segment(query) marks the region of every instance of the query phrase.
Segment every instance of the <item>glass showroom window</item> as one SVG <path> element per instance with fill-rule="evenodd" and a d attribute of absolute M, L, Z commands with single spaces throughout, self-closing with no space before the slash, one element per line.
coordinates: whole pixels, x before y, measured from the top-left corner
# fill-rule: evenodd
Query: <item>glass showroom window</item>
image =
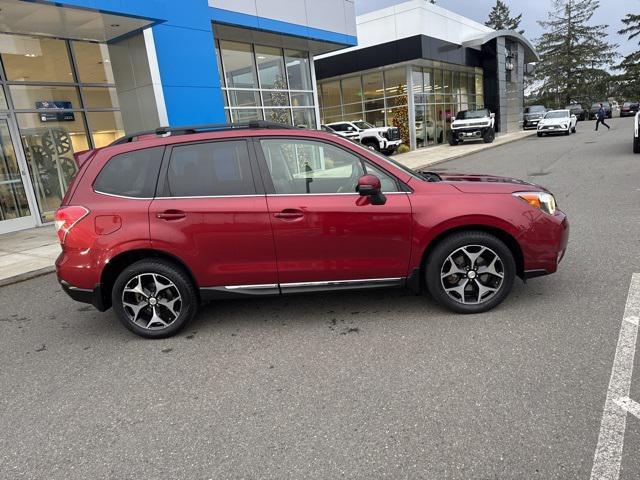
<path fill-rule="evenodd" d="M 233 122 L 244 122 L 263 119 L 274 122 L 311 128 L 316 128 L 315 105 L 311 77 L 309 56 L 307 52 L 226 40 L 216 40 L 216 51 L 221 82 L 225 93 L 225 109 L 229 120 Z"/>
<path fill-rule="evenodd" d="M 0 96 L 0 109 L 5 109 L 17 123 L 42 221 L 47 222 L 52 221 L 54 212 L 58 207 L 69 183 L 76 171 L 73 155 L 79 151 L 106 145 L 123 135 L 124 131 L 108 48 L 105 44 L 16 35 L 0 34 L 0 58 L 2 62 L 0 81 L 8 94 L 7 100 Z"/>

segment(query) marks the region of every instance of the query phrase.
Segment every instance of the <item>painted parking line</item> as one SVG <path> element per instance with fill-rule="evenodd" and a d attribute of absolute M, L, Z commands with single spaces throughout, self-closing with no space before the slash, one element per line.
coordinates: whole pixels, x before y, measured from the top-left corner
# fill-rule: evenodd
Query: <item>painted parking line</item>
<path fill-rule="evenodd" d="M 640 318 L 640 274 L 634 272 L 632 276 L 612 370 L 591 475 L 591 480 L 618 480 L 622 459 L 627 412 L 637 415 L 640 411 L 636 409 L 639 405 L 629 398 L 631 382 Z"/>

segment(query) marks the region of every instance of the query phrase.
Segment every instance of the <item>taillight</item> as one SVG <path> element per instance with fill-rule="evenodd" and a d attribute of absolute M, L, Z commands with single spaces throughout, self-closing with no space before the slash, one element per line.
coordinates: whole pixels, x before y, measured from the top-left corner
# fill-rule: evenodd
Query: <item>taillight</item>
<path fill-rule="evenodd" d="M 80 206 L 65 206 L 67 207 L 62 207 L 57 210 L 54 217 L 57 234 L 61 245 L 63 245 L 69 231 L 82 219 L 89 214 L 89 210 L 87 208 Z"/>

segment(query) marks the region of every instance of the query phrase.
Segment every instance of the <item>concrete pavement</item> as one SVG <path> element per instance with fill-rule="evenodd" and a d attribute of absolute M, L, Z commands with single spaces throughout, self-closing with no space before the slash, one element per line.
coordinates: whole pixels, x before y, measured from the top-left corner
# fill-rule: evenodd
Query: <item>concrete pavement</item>
<path fill-rule="evenodd" d="M 0 289 L 0 478 L 23 479 L 145 478 L 466 479 L 576 479 L 590 476 L 632 274 L 640 272 L 639 213 L 640 197 L 640 156 L 631 154 L 631 119 L 612 119 L 612 131 L 592 132 L 592 122 L 578 124 L 578 133 L 569 137 L 530 138 L 446 163 L 447 169 L 514 176 L 550 187 L 572 223 L 569 250 L 557 274 L 516 284 L 510 298 L 498 308 L 483 315 L 459 316 L 439 308 L 431 299 L 394 290 L 215 302 L 203 308 L 191 327 L 175 338 L 156 341 L 140 340 L 121 326 L 111 312 L 101 313 L 67 299 L 51 274 Z M 640 479 L 640 419 L 627 415 L 620 479 Z M 630 399 L 640 400 L 640 370 L 637 364 L 630 381 Z"/>

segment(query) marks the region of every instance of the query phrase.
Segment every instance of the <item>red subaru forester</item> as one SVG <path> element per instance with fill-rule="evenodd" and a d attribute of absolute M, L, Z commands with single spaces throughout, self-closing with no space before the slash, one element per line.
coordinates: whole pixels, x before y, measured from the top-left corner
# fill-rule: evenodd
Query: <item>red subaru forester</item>
<path fill-rule="evenodd" d="M 233 297 L 405 286 L 416 292 L 426 289 L 440 303 L 459 313 L 480 313 L 495 307 L 508 296 L 516 276 L 525 279 L 555 272 L 567 246 L 569 228 L 566 216 L 557 209 L 553 195 L 539 186 L 509 178 L 479 175 L 450 175 L 413 171 L 374 151 L 333 134 L 287 127 L 263 122 L 240 125 L 168 128 L 126 136 L 109 146 L 77 155 L 80 168 L 56 214 L 56 227 L 63 250 L 56 263 L 59 282 L 72 299 L 93 304 L 101 312 L 112 306 L 123 324 L 138 335 L 154 338 L 172 336 L 193 318 L 201 301 Z"/>

